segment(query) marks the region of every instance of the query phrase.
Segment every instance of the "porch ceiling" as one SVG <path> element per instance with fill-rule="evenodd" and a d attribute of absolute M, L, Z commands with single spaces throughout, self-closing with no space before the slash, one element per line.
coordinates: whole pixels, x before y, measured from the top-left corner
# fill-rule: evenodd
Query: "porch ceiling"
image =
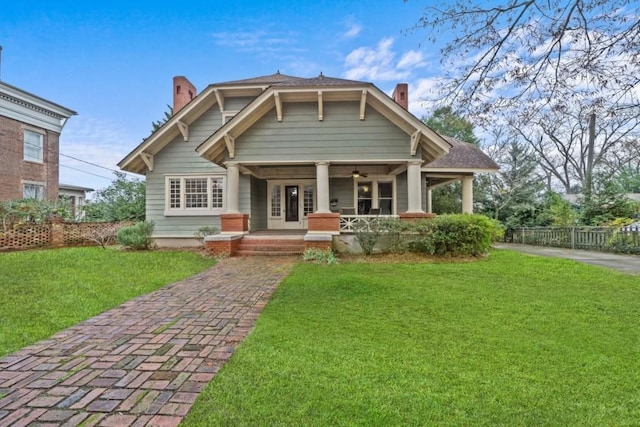
<path fill-rule="evenodd" d="M 301 163 L 293 165 L 253 164 L 240 163 L 239 166 L 242 173 L 249 174 L 261 179 L 316 179 L 316 169 L 315 162 L 309 163 Z M 358 162 L 357 164 L 352 163 L 334 164 L 329 165 L 329 178 L 351 178 L 354 170 L 357 169 L 361 175 L 396 175 L 406 170 L 406 162 L 400 162 L 380 164 L 370 163 L 362 163 Z"/>

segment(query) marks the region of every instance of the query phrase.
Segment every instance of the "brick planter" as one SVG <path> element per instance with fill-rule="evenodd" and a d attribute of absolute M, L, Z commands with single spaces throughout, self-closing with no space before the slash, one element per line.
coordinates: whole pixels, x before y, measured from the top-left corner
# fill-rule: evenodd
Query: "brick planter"
<path fill-rule="evenodd" d="M 204 238 L 205 244 L 205 248 L 215 256 L 233 256 L 237 253 L 241 240 L 244 236 L 244 234 L 219 234 L 217 235 L 207 236 Z"/>
<path fill-rule="evenodd" d="M 325 234 L 315 233 L 308 233 L 304 238 L 304 243 L 305 249 L 318 249 L 323 251 L 332 249 L 333 236 L 329 233 Z"/>

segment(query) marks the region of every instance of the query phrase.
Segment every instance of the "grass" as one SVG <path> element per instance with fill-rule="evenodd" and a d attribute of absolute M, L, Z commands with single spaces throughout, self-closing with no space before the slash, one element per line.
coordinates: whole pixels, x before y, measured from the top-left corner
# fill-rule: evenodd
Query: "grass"
<path fill-rule="evenodd" d="M 640 282 L 637 277 L 561 259 L 533 257 L 506 251 L 495 251 L 486 259 L 475 263 L 417 264 L 342 264 L 335 266 L 300 264 L 280 287 L 257 322 L 256 328 L 200 396 L 183 426 L 234 425 L 322 426 L 329 425 L 404 426 L 423 425 L 496 425 L 511 426 L 550 425 L 635 425 L 640 418 Z"/>
<path fill-rule="evenodd" d="M 196 252 L 174 251 L 146 251 L 130 252 L 90 247 L 49 250 L 0 253 L 0 345 L 0 357 L 52 335 L 57 332 L 116 306 L 126 301 L 202 271 L 213 264 L 214 260 L 205 258 Z"/>

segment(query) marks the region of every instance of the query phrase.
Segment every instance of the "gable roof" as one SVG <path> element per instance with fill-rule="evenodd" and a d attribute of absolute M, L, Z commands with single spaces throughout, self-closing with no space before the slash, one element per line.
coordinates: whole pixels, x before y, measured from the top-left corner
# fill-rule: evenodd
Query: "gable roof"
<path fill-rule="evenodd" d="M 452 137 L 443 136 L 452 146 L 447 154 L 423 166 L 421 170 L 429 172 L 465 172 L 469 171 L 480 172 L 497 172 L 500 168 L 495 162 L 476 145 L 462 141 Z"/>
<path fill-rule="evenodd" d="M 387 95 L 371 83 L 330 77 L 322 75 L 310 78 L 302 78 L 278 73 L 246 79 L 223 82 L 210 85 L 120 161 L 118 165 L 121 169 L 136 173 L 144 174 L 152 165 L 152 156 L 181 133 L 184 128 L 192 123 L 203 113 L 217 103 L 223 105 L 225 96 L 254 96 L 253 100 L 197 147 L 196 151 L 203 157 L 222 166 L 229 138 L 235 139 L 243 133 L 261 117 L 276 106 L 278 102 L 298 101 L 317 101 L 321 92 L 325 101 L 358 101 L 375 109 L 410 136 L 410 153 L 416 153 L 418 146 L 423 148 L 423 159 L 433 160 L 447 153 L 452 145 L 444 138 L 429 128 L 415 116 L 403 108 Z"/>
<path fill-rule="evenodd" d="M 274 108 L 278 109 L 278 103 L 291 101 L 300 102 L 318 102 L 321 97 L 327 101 L 359 101 L 375 109 L 410 136 L 411 143 L 407 149 L 416 154 L 418 145 L 422 146 L 424 159 L 432 160 L 448 152 L 451 144 L 398 104 L 387 95 L 371 83 L 329 77 L 322 75 L 311 78 L 287 78 L 271 85 L 228 122 L 216 131 L 195 149 L 201 156 L 219 165 L 223 164 L 230 139 L 234 140 L 241 135 L 263 116 Z M 361 119 L 364 120 L 364 107 L 361 107 Z M 279 111 L 277 120 L 281 120 Z"/>

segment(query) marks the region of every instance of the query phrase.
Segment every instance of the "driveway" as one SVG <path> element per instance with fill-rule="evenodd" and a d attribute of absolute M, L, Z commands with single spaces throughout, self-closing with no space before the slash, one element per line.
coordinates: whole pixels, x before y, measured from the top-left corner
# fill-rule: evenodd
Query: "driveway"
<path fill-rule="evenodd" d="M 576 250 L 538 246 L 504 243 L 493 245 L 499 249 L 508 249 L 532 255 L 569 259 L 584 263 L 613 269 L 625 273 L 636 274 L 640 274 L 640 256 L 615 254 L 592 251 Z"/>

